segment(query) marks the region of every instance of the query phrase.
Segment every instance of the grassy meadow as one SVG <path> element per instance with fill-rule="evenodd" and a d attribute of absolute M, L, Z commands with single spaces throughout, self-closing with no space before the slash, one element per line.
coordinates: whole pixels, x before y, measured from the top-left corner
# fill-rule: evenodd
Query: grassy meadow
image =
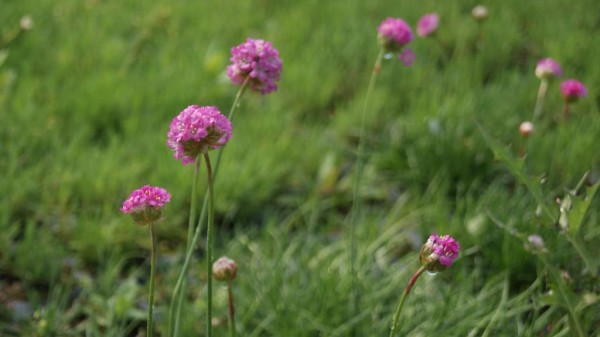
<path fill-rule="evenodd" d="M 165 143 L 170 120 L 190 104 L 213 105 L 227 113 L 238 89 L 225 75 L 231 48 L 249 37 L 271 41 L 284 62 L 278 91 L 265 95 L 248 91 L 242 98 L 216 181 L 216 255 L 233 257 L 240 267 L 234 284 L 238 336 L 388 336 L 393 313 L 406 283 L 419 265 L 418 252 L 430 233 L 450 234 L 462 244 L 460 256 L 446 272 L 420 277 L 406 303 L 398 336 L 600 336 L 600 197 L 594 198 L 600 176 L 600 3 L 596 0 L 486 1 L 490 16 L 479 25 L 470 14 L 477 1 L 379 1 L 257 0 L 235 1 L 0 0 L 0 336 L 7 336 L 145 336 L 150 239 L 147 231 L 118 210 L 130 191 L 144 184 L 162 186 L 173 194 L 164 219 L 157 228 L 159 242 L 155 310 L 155 336 L 166 336 L 169 302 L 185 253 L 193 165 L 181 166 Z M 366 151 L 356 249 L 359 310 L 352 310 L 348 225 L 363 103 L 378 48 L 376 28 L 385 17 L 401 17 L 414 27 L 420 15 L 437 11 L 441 22 L 435 38 L 416 38 L 410 45 L 417 57 L 410 68 L 395 59 L 384 61 L 370 101 L 365 142 Z M 206 302 L 205 241 L 196 248 L 182 318 L 182 336 L 203 336 Z M 522 121 L 531 120 L 540 82 L 534 73 L 537 61 L 547 56 L 559 61 L 566 75 L 550 83 L 542 114 L 530 138 L 522 138 L 518 128 Z M 589 94 L 571 105 L 571 117 L 564 122 L 559 82 L 572 77 L 586 84 Z M 227 335 L 227 292 L 217 283 L 213 324 L 216 336 Z M 527 238 L 535 233 L 544 239 L 544 248 L 534 248 Z M 30 30 L 18 28 L 24 15 L 34 20 Z"/>

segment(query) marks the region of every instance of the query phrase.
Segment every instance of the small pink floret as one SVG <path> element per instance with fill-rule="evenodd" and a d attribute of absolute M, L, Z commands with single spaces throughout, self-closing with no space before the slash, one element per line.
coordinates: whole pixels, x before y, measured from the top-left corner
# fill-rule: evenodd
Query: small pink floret
<path fill-rule="evenodd" d="M 440 263 L 445 266 L 452 266 L 453 260 L 457 258 L 460 250 L 460 246 L 458 242 L 454 240 L 451 236 L 447 235 L 439 236 L 436 232 L 428 238 L 427 244 L 431 246 L 433 253 L 437 255 Z"/>
<path fill-rule="evenodd" d="M 232 126 L 229 120 L 214 106 L 203 106 L 191 105 L 185 109 L 171 121 L 170 128 L 167 135 L 167 146 L 173 149 L 175 158 L 182 161 L 183 164 L 188 164 L 194 162 L 197 155 L 205 152 L 211 149 L 215 149 L 225 145 L 232 135 Z"/>
<path fill-rule="evenodd" d="M 431 13 L 425 15 L 420 18 L 417 24 L 417 34 L 421 37 L 426 37 L 430 35 L 436 31 L 438 27 L 439 17 L 437 13 Z"/>
<path fill-rule="evenodd" d="M 248 38 L 246 42 L 232 48 L 231 51 L 232 56 L 229 60 L 233 63 L 227 67 L 227 74 L 234 84 L 242 84 L 249 76 L 249 85 L 252 90 L 266 94 L 277 90 L 277 86 L 275 82 L 280 79 L 282 68 L 282 62 L 276 49 L 272 47 L 271 42 L 257 39 Z"/>
<path fill-rule="evenodd" d="M 407 49 L 401 52 L 398 56 L 399 59 L 403 62 L 404 66 L 409 67 L 413 64 L 412 63 L 416 58 L 416 56 L 412 49 L 408 48 Z"/>
<path fill-rule="evenodd" d="M 587 89 L 584 84 L 574 79 L 570 79 L 562 82 L 560 86 L 561 93 L 567 101 L 574 101 L 579 98 L 587 96 Z"/>
<path fill-rule="evenodd" d="M 553 59 L 549 58 L 545 58 L 540 60 L 539 60 L 536 66 L 535 73 L 537 77 L 541 79 L 546 78 L 558 77 L 562 76 L 562 70 L 559 63 Z"/>
<path fill-rule="evenodd" d="M 395 18 L 387 18 L 379 25 L 378 29 L 379 36 L 385 40 L 389 43 L 394 43 L 400 48 L 411 42 L 414 38 L 412 31 L 410 27 L 404 20 Z"/>
<path fill-rule="evenodd" d="M 138 213 L 143 212 L 150 208 L 156 208 L 154 209 L 162 208 L 166 203 L 170 201 L 171 195 L 163 188 L 146 185 L 131 192 L 128 198 L 124 201 L 120 210 L 126 214 Z"/>

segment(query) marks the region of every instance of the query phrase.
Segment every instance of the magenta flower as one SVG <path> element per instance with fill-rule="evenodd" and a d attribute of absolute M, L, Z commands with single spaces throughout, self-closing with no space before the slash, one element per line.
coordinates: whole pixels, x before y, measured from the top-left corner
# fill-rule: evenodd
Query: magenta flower
<path fill-rule="evenodd" d="M 218 148 L 226 144 L 232 135 L 232 126 L 229 120 L 214 106 L 206 106 L 200 107 L 196 105 L 191 105 L 185 109 L 177 116 L 172 121 L 167 136 L 167 146 L 173 149 L 175 158 L 182 161 L 183 164 L 188 164 L 194 162 L 195 158 L 201 153 L 205 153 L 209 150 Z"/>
<path fill-rule="evenodd" d="M 562 82 L 560 88 L 562 94 L 566 102 L 574 102 L 578 100 L 578 99 L 587 95 L 587 90 L 585 86 L 580 82 L 574 79 L 570 79 Z"/>
<path fill-rule="evenodd" d="M 437 13 L 431 13 L 425 15 L 420 18 L 417 24 L 417 34 L 421 37 L 426 37 L 432 34 L 436 31 L 438 27 L 439 17 Z"/>
<path fill-rule="evenodd" d="M 426 270 L 437 272 L 445 270 L 448 267 L 452 265 L 454 259 L 456 259 L 460 250 L 460 244 L 449 235 L 439 236 L 436 232 L 435 234 L 430 235 L 426 243 L 422 246 L 420 254 L 420 259 Z"/>
<path fill-rule="evenodd" d="M 378 26 L 378 39 L 381 46 L 385 52 L 396 52 L 400 50 L 414 39 L 412 31 L 409 25 L 404 20 L 395 18 L 387 18 Z"/>
<path fill-rule="evenodd" d="M 282 69 L 282 62 L 276 49 L 272 47 L 271 43 L 267 41 L 248 38 L 246 42 L 232 48 L 231 51 L 232 56 L 230 60 L 233 63 L 227 67 L 227 73 L 234 84 L 242 84 L 249 76 L 249 84 L 251 88 L 264 94 L 277 90 L 277 86 L 275 82 L 279 80 Z"/>
<path fill-rule="evenodd" d="M 131 214 L 134 222 L 141 225 L 145 224 L 149 224 L 160 219 L 162 215 L 162 210 L 165 204 L 170 201 L 171 195 L 163 188 L 146 185 L 131 192 L 128 198 L 124 201 L 120 210 L 125 214 Z"/>
<path fill-rule="evenodd" d="M 416 58 L 416 56 L 413 51 L 409 48 L 407 48 L 407 49 L 401 52 L 398 56 L 399 59 L 403 62 L 404 66 L 409 67 Z"/>
<path fill-rule="evenodd" d="M 562 76 L 562 70 L 558 62 L 550 58 L 545 58 L 538 61 L 535 71 L 536 76 L 541 79 L 548 79 Z"/>

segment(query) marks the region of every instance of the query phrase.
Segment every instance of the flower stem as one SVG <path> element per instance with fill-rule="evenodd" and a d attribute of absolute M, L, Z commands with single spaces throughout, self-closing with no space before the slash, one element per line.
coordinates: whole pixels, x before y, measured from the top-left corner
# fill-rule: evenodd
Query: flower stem
<path fill-rule="evenodd" d="M 179 298 L 176 315 L 171 311 L 170 316 L 174 321 L 173 331 L 169 327 L 169 337 L 177 337 L 179 334 L 179 330 L 181 315 L 181 311 L 185 281 L 184 281 L 189 269 L 189 264 L 192 258 L 194 248 L 202 231 L 202 226 L 206 217 L 206 212 L 208 205 L 208 196 L 206 193 L 205 195 L 202 208 L 195 229 L 191 244 L 187 245 L 186 255 L 183 266 L 177 281 L 172 297 L 173 302 L 177 298 Z M 227 117 L 231 122 L 238 105 L 239 107 L 239 102 L 249 83 L 249 77 L 247 77 L 242 84 L 236 95 L 229 113 Z M 213 182 L 216 178 L 224 148 L 218 150 L 214 171 Z M 173 306 L 171 308 L 173 311 Z"/>
<path fill-rule="evenodd" d="M 381 65 L 384 53 L 382 49 L 378 55 L 373 68 L 365 99 L 362 113 L 361 126 L 358 145 L 356 165 L 356 172 L 354 177 L 353 190 L 353 203 L 351 211 L 350 224 L 349 252 L 350 256 L 351 290 L 352 295 L 351 302 L 352 313 L 354 316 L 358 315 L 359 309 L 359 292 L 357 288 L 356 258 L 356 221 L 362 205 L 359 195 L 359 189 L 361 182 L 363 167 L 364 156 L 365 138 L 367 118 L 367 109 L 369 105 L 369 100 L 373 90 Z"/>
<path fill-rule="evenodd" d="M 194 232 L 194 224 L 196 219 L 197 191 L 198 179 L 201 160 L 199 155 L 196 159 L 194 166 L 194 170 L 192 182 L 191 200 L 190 209 L 190 214 L 188 222 L 188 231 L 186 245 L 186 251 L 190 249 Z M 175 311 L 175 304 L 177 307 L 177 316 L 179 316 L 181 312 L 183 300 L 186 284 L 183 278 L 180 285 L 180 287 L 173 294 L 169 311 L 168 336 L 172 336 L 175 328 L 178 332 L 179 324 L 179 320 L 176 320 L 176 327 L 173 326 Z"/>
<path fill-rule="evenodd" d="M 393 337 L 396 331 L 400 316 L 403 306 L 407 297 L 416 281 L 425 270 L 425 266 L 421 266 L 417 271 L 411 278 L 404 290 L 398 306 L 395 314 L 393 320 L 391 328 L 390 337 Z"/>
<path fill-rule="evenodd" d="M 156 257 L 157 245 L 156 238 L 153 227 L 153 223 L 149 223 L 149 228 L 151 239 L 151 265 L 150 280 L 149 293 L 148 308 L 147 331 L 147 337 L 153 337 L 153 305 L 154 299 L 155 277 Z"/>
<path fill-rule="evenodd" d="M 569 116 L 569 104 L 568 100 L 565 99 L 563 109 L 563 118 L 565 122 L 568 120 Z"/>
<path fill-rule="evenodd" d="M 229 310 L 230 322 L 229 326 L 230 330 L 230 337 L 236 337 L 235 314 L 234 300 L 232 288 L 232 283 L 230 280 L 228 283 L 228 298 Z"/>
<path fill-rule="evenodd" d="M 212 337 L 212 278 L 213 250 L 213 238 L 214 216 L 214 200 L 213 177 L 213 173 L 208 153 L 204 153 L 204 157 L 207 171 L 207 177 L 209 201 L 208 206 L 207 236 L 207 289 L 207 304 L 206 337 Z"/>
<path fill-rule="evenodd" d="M 534 106 L 533 120 L 537 119 L 541 115 L 543 106 L 548 86 L 548 80 L 544 78 L 542 78 L 538 92 L 535 107 Z"/>

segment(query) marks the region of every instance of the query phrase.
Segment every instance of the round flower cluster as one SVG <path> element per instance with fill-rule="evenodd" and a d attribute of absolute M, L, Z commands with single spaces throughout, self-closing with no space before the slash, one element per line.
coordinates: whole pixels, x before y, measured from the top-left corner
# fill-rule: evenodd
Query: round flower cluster
<path fill-rule="evenodd" d="M 436 232 L 435 234 L 430 235 L 426 243 L 422 247 L 420 253 L 420 259 L 426 270 L 434 272 L 444 271 L 448 267 L 452 265 L 454 259 L 456 259 L 460 250 L 460 246 L 458 242 L 454 240 L 451 236 L 447 235 L 439 236 Z"/>
<path fill-rule="evenodd" d="M 279 80 L 282 69 L 282 62 L 276 49 L 272 47 L 270 42 L 262 40 L 248 38 L 246 42 L 232 48 L 231 51 L 232 56 L 230 60 L 233 63 L 227 67 L 227 74 L 234 84 L 242 84 L 248 78 L 251 89 L 266 94 L 276 90 L 277 86 L 275 82 Z"/>
<path fill-rule="evenodd" d="M 431 13 L 425 15 L 420 18 L 417 24 L 417 34 L 421 37 L 426 37 L 432 34 L 436 31 L 438 27 L 439 17 L 437 13 Z"/>
<path fill-rule="evenodd" d="M 566 102 L 573 102 L 582 97 L 587 96 L 587 90 L 583 83 L 573 79 L 569 79 L 562 82 L 560 86 L 560 90 Z"/>
<path fill-rule="evenodd" d="M 381 46 L 385 52 L 395 52 L 400 50 L 414 39 L 412 31 L 409 25 L 404 20 L 395 18 L 387 18 L 378 26 L 378 39 Z"/>
<path fill-rule="evenodd" d="M 120 210 L 126 214 L 131 214 L 135 223 L 143 225 L 159 220 L 162 215 L 162 209 L 165 204 L 170 201 L 171 195 L 163 188 L 146 185 L 131 192 L 128 198 L 124 201 Z"/>
<path fill-rule="evenodd" d="M 487 17 L 488 15 L 488 11 L 486 7 L 482 5 L 476 5 L 472 10 L 472 15 L 475 20 L 479 22 L 480 22 L 484 21 Z"/>
<path fill-rule="evenodd" d="M 238 267 L 235 261 L 226 257 L 221 257 L 214 262 L 212 267 L 213 275 L 217 281 L 231 281 L 236 278 L 237 272 Z"/>
<path fill-rule="evenodd" d="M 229 120 L 214 106 L 206 106 L 200 107 L 196 105 L 191 105 L 185 109 L 177 116 L 172 121 L 167 136 L 167 144 L 174 152 L 174 157 L 179 160 L 184 164 L 192 163 L 199 154 L 204 153 L 211 149 L 215 149 L 225 145 L 232 135 L 232 126 Z"/>
<path fill-rule="evenodd" d="M 545 58 L 538 61 L 535 71 L 536 76 L 541 79 L 547 79 L 562 76 L 562 70 L 558 62 L 550 58 Z"/>

